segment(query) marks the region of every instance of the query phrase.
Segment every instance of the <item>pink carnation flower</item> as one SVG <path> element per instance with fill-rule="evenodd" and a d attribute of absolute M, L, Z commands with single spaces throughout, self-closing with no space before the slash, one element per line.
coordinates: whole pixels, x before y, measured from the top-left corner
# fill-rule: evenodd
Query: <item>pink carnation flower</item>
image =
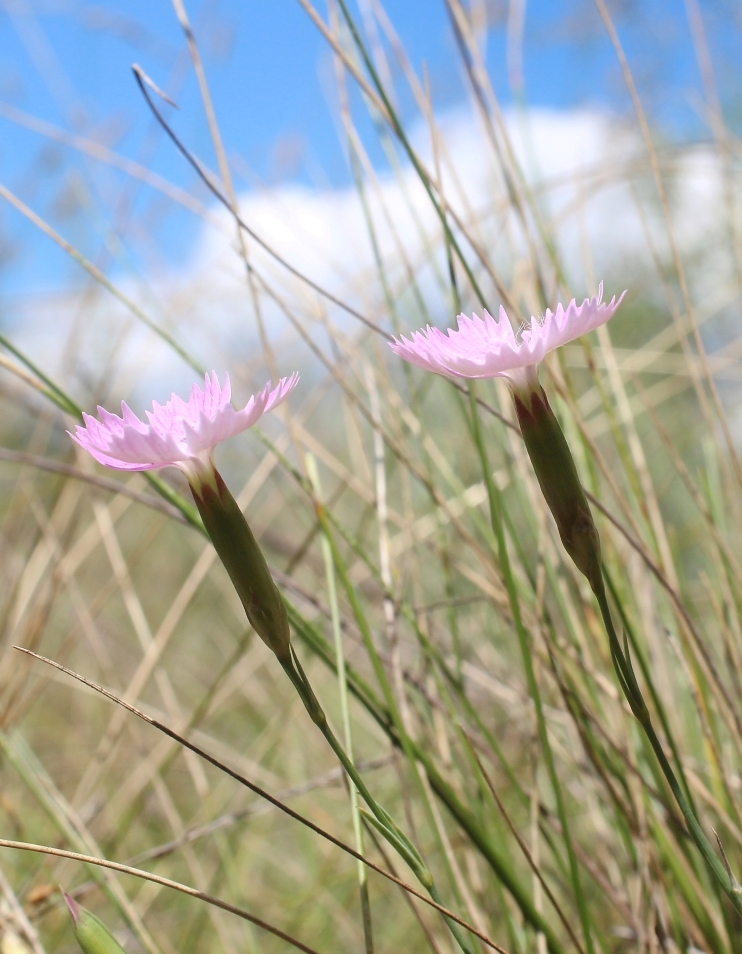
<path fill-rule="evenodd" d="M 73 439 L 103 465 L 127 471 L 142 471 L 174 466 L 184 471 L 190 483 L 200 483 L 204 477 L 213 473 L 213 450 L 218 443 L 254 425 L 260 417 L 280 404 L 299 382 L 298 373 L 280 380 L 274 388 L 269 381 L 258 394 L 252 396 L 242 410 L 238 411 L 231 406 L 231 388 L 228 374 L 222 389 L 214 371 L 211 376 L 206 375 L 203 390 L 194 383 L 188 402 L 174 394 L 163 406 L 153 401 L 153 410 L 146 413 L 148 424 L 141 421 L 123 401 L 121 417 L 98 406 L 99 420 L 83 413 L 84 426 L 77 426 Z"/>
<path fill-rule="evenodd" d="M 498 376 L 506 378 L 515 391 L 529 390 L 537 381 L 536 367 L 550 351 L 573 340 L 607 322 L 619 307 L 625 295 L 625 290 L 618 299 L 614 296 L 609 303 L 602 303 L 602 281 L 597 296 L 578 305 L 574 299 L 565 308 L 559 303 L 555 312 L 548 310 L 515 333 L 503 306 L 499 311 L 499 321 L 485 311 L 483 320 L 475 315 L 471 318 L 462 314 L 458 316 L 458 330 L 450 329 L 445 333 L 428 325 L 425 330 L 413 332 L 410 339 L 404 337 L 389 343 L 392 350 L 407 361 L 420 367 L 443 375 L 470 378 L 488 378 Z"/>

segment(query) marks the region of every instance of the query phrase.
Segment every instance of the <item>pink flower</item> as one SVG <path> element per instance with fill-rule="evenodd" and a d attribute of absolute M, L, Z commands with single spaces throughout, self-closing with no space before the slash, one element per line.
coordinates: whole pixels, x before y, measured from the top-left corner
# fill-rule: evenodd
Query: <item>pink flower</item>
<path fill-rule="evenodd" d="M 174 466 L 184 471 L 190 483 L 200 483 L 204 476 L 213 473 L 213 452 L 216 445 L 254 425 L 260 417 L 280 404 L 299 382 L 298 373 L 282 379 L 274 388 L 269 381 L 257 395 L 252 396 L 241 411 L 236 411 L 230 403 L 231 388 L 228 374 L 222 389 L 215 372 L 206 375 L 203 390 L 194 384 L 188 402 L 174 394 L 163 406 L 153 401 L 153 411 L 146 412 L 148 423 L 142 421 L 122 401 L 122 418 L 98 406 L 99 420 L 83 413 L 84 426 L 77 426 L 76 433 L 69 435 L 101 464 L 122 470 L 139 471 Z"/>
<path fill-rule="evenodd" d="M 566 308 L 558 304 L 555 313 L 548 309 L 543 316 L 533 318 L 516 333 L 504 309 L 500 307 L 498 321 L 484 311 L 484 321 L 475 315 L 471 319 L 462 314 L 458 316 L 458 330 L 450 329 L 445 333 L 428 325 L 425 330 L 413 332 L 409 340 L 404 337 L 389 343 L 392 350 L 407 361 L 420 367 L 443 375 L 470 378 L 487 378 L 497 376 L 506 378 L 515 391 L 530 389 L 537 380 L 536 367 L 550 351 L 581 336 L 608 321 L 619 307 L 626 293 L 606 304 L 602 303 L 602 281 L 597 296 L 577 305 L 574 298 Z"/>

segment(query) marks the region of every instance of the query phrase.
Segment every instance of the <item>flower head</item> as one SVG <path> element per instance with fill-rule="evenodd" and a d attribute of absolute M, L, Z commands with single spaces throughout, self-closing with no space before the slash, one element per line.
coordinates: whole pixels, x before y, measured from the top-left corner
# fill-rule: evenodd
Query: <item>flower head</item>
<path fill-rule="evenodd" d="M 567 442 L 538 379 L 537 367 L 546 354 L 607 322 L 620 306 L 626 293 L 602 303 L 603 286 L 601 281 L 597 296 L 577 305 L 575 298 L 564 308 L 561 304 L 515 331 L 504 309 L 500 308 L 498 321 L 484 311 L 484 319 L 458 315 L 458 330 L 450 329 L 445 333 L 430 326 L 405 338 L 396 339 L 389 344 L 396 354 L 419 367 L 448 376 L 471 378 L 505 377 L 512 388 L 517 416 L 524 442 L 546 501 L 554 517 L 564 546 L 577 567 L 594 586 L 600 578 L 601 564 L 599 536 Z"/>
<path fill-rule="evenodd" d="M 194 383 L 188 402 L 174 394 L 163 406 L 154 401 L 152 412 L 146 412 L 148 424 L 139 419 L 123 401 L 121 417 L 98 406 L 99 420 L 83 413 L 84 426 L 77 426 L 76 433 L 69 435 L 101 464 L 122 470 L 139 471 L 175 466 L 183 470 L 190 482 L 213 470 L 212 457 L 215 446 L 222 441 L 254 425 L 262 415 L 276 407 L 293 389 L 300 379 L 296 373 L 287 378 L 282 378 L 274 388 L 269 381 L 258 394 L 252 396 L 242 410 L 238 411 L 231 406 L 231 388 L 228 374 L 222 389 L 214 371 L 211 376 L 206 375 L 203 390 Z"/>
<path fill-rule="evenodd" d="M 403 337 L 390 343 L 392 350 L 402 358 L 424 369 L 448 376 L 471 378 L 505 377 L 514 389 L 524 388 L 535 379 L 535 367 L 548 352 L 598 327 L 610 319 L 621 303 L 626 292 L 602 304 L 602 281 L 597 296 L 578 305 L 574 298 L 565 309 L 560 303 L 554 313 L 548 308 L 542 317 L 531 318 L 529 324 L 516 333 L 504 309 L 500 307 L 498 321 L 485 311 L 483 320 L 475 315 L 471 318 L 462 314 L 458 316 L 458 330 L 450 329 L 445 333 L 428 325 L 425 330 L 413 332 L 410 339 Z"/>

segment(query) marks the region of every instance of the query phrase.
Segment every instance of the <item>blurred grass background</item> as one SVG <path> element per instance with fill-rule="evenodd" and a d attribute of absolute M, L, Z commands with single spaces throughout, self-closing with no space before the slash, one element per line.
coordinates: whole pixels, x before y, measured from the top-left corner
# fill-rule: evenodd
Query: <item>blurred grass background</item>
<path fill-rule="evenodd" d="M 241 13 L 212 4 L 156 10 L 7 3 L 1 15 L 7 51 L 20 40 L 38 71 L 4 67 L 1 238 L 4 249 L 0 363 L 0 621 L 0 751 L 2 836 L 137 864 L 241 906 L 320 951 L 365 949 L 356 867 L 352 859 L 94 692 L 11 649 L 16 643 L 58 660 L 170 725 L 349 844 L 353 841 L 349 800 L 337 764 L 265 647 L 246 627 L 239 603 L 205 539 L 166 508 L 143 477 L 105 473 L 75 451 L 65 433 L 75 419 L 50 401 L 46 377 L 85 410 L 129 399 L 136 410 L 188 387 L 199 367 L 229 370 L 238 402 L 272 377 L 300 369 L 303 383 L 284 408 L 218 450 L 217 463 L 247 515 L 291 606 L 296 648 L 337 729 L 342 721 L 331 651 L 333 599 L 306 461 L 313 456 L 338 556 L 332 572 L 350 677 L 353 750 L 371 789 L 423 849 L 447 904 L 510 953 L 586 950 L 560 822 L 518 647 L 464 396 L 445 380 L 401 365 L 384 343 L 390 333 L 453 323 L 457 297 L 467 312 L 482 310 L 468 267 L 492 312 L 503 302 L 515 320 L 606 285 L 607 297 L 628 287 L 628 299 L 610 325 L 548 358 L 541 376 L 594 498 L 615 604 L 668 750 L 673 750 L 709 837 L 716 831 L 733 871 L 741 872 L 742 626 L 740 620 L 739 306 L 740 292 L 738 10 L 725 4 L 498 3 L 352 7 L 360 48 L 338 6 L 300 10 L 247 5 L 257 25 L 269 20 L 276 60 L 320 56 L 319 77 L 252 75 L 241 89 L 246 51 L 227 42 Z M 504 505 L 509 550 L 597 951 L 740 951 L 742 931 L 690 842 L 670 793 L 616 686 L 605 636 L 589 592 L 564 555 L 517 433 L 507 388 L 495 380 L 476 387 L 489 459 Z M 0 858 L 1 954 L 76 950 L 58 883 L 102 917 L 128 952 L 284 951 L 286 943 L 222 911 L 154 885 L 67 861 L 3 849 Z M 373 873 L 369 875 L 374 951 L 452 951 L 454 942 L 440 917 Z M 121 75 L 133 58 L 182 105 L 179 113 L 158 105 L 276 259 L 236 225 L 155 126 L 127 71 L 127 128 L 121 113 Z M 369 625 L 403 731 L 394 727 L 360 632 Z M 411 873 L 366 831 L 365 852 L 411 881 Z M 290 104 L 273 137 L 246 144 L 240 127 L 272 122 Z M 188 495 L 179 474 L 164 472 L 168 485 Z M 345 577 L 359 596 L 355 611 L 342 585 Z M 463 256 L 443 237 L 444 217 Z"/>

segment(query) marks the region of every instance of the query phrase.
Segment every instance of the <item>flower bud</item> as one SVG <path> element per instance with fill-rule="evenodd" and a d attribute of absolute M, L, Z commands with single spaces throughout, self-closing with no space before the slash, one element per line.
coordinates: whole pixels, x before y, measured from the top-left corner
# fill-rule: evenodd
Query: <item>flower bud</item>
<path fill-rule="evenodd" d="M 264 557 L 237 503 L 216 469 L 212 468 L 207 478 L 192 481 L 190 485 L 195 502 L 217 553 L 226 569 L 243 605 L 251 625 L 282 663 L 291 663 L 290 628 L 285 604 L 272 578 Z"/>
<path fill-rule="evenodd" d="M 524 442 L 543 494 L 556 522 L 562 543 L 578 569 L 586 576 L 591 585 L 600 578 L 601 570 L 600 542 L 585 493 L 581 484 L 572 455 L 561 428 L 540 385 L 536 384 L 527 391 L 514 391 L 516 412 Z"/>
<path fill-rule="evenodd" d="M 71 917 L 76 938 L 80 947 L 85 954 L 125 954 L 122 948 L 98 918 L 80 905 L 65 892 L 64 897 Z"/>

